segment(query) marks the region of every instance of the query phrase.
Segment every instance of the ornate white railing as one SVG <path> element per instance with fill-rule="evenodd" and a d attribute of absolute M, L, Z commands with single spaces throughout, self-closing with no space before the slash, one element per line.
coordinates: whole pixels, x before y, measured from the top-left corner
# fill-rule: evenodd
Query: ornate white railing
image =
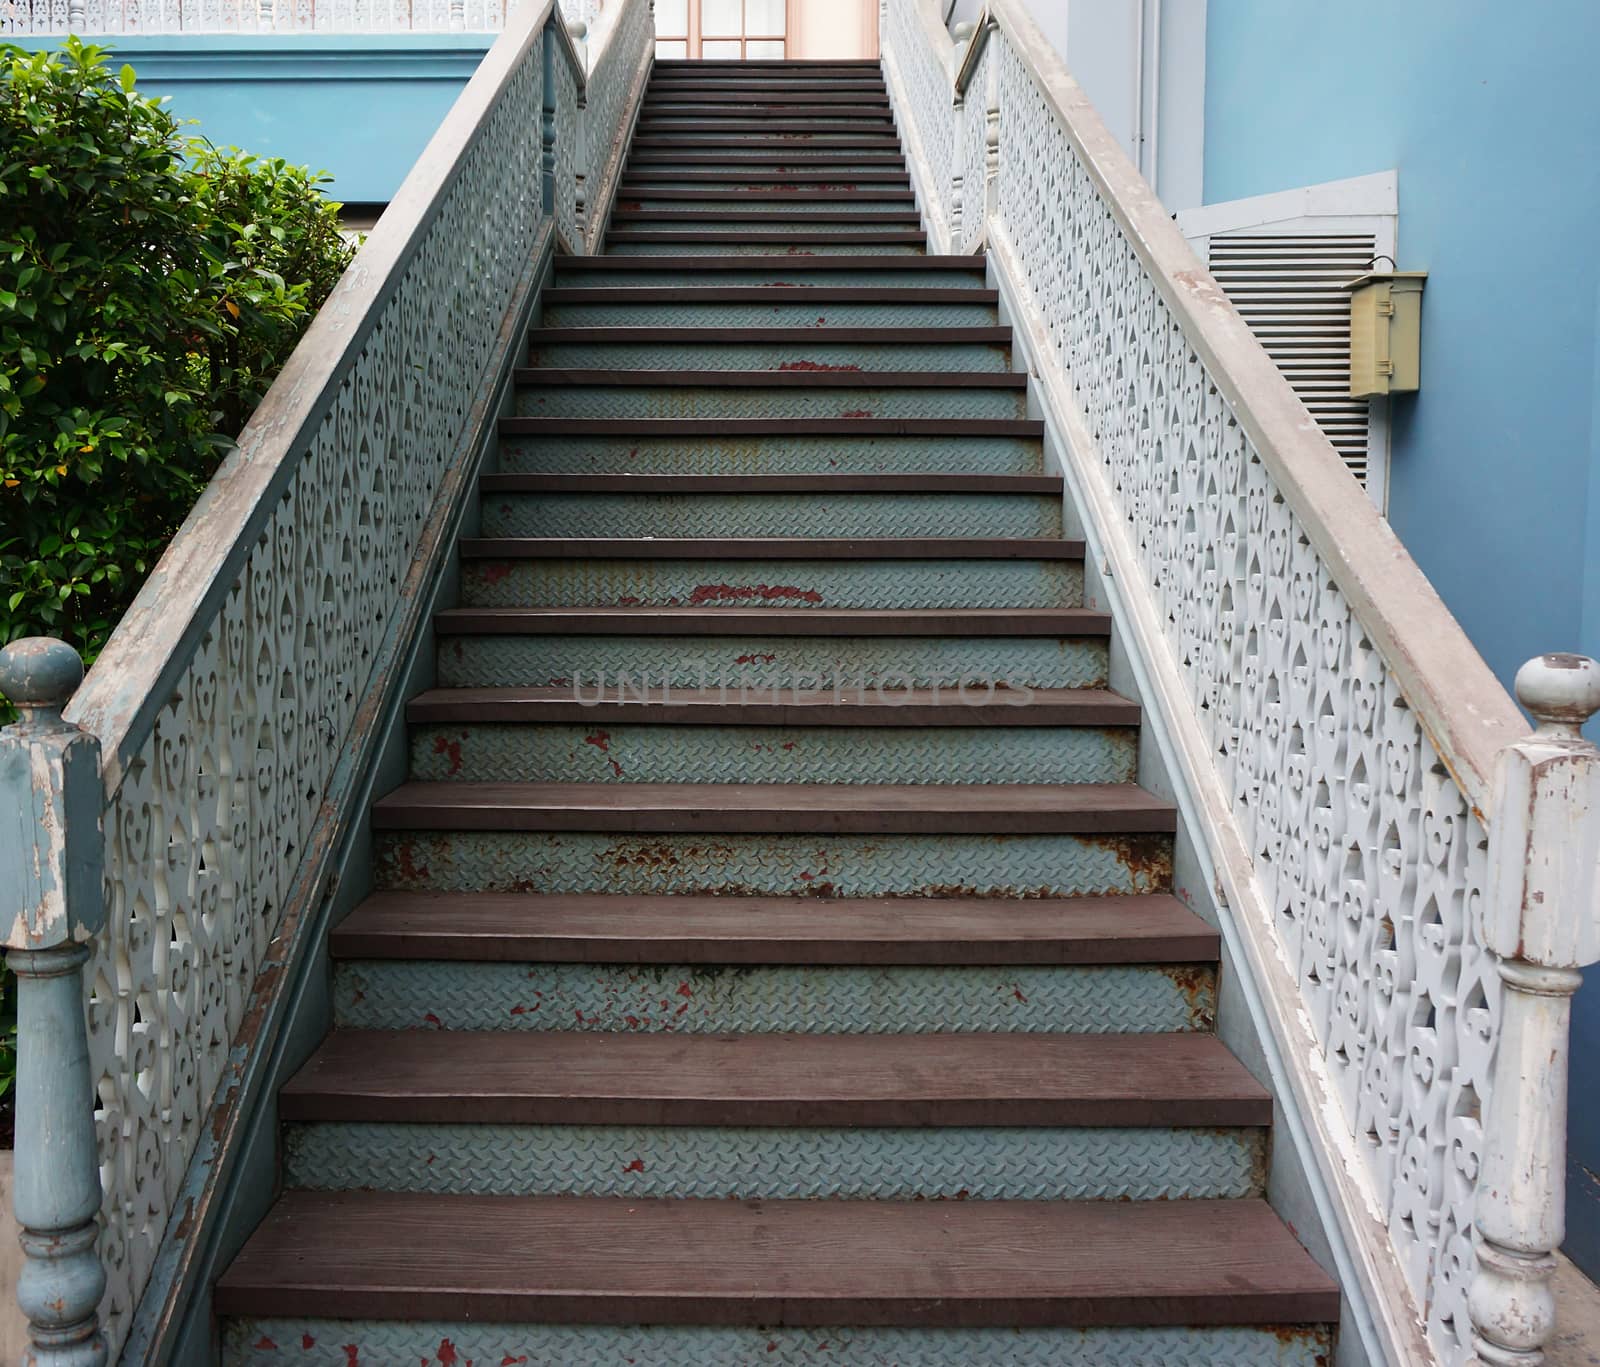
<path fill-rule="evenodd" d="M 300 33 L 499 32 L 505 25 L 509 0 L 0 0 L 0 38 L 30 35 L 83 35 L 213 33 Z M 560 0 L 560 9 L 569 24 L 593 27 L 603 0 Z"/>
<path fill-rule="evenodd" d="M 0 734 L 0 916 L 21 979 L 17 1205 L 29 1258 L 19 1298 L 33 1323 L 39 1362 L 93 1362 L 97 1313 L 113 1356 L 155 1298 L 181 1293 L 188 1248 L 216 1193 L 222 1155 L 248 1123 L 241 1072 L 262 1050 L 350 821 L 373 739 L 413 642 L 507 364 L 548 233 L 580 251 L 589 233 L 581 182 L 598 223 L 616 184 L 617 153 L 653 44 L 649 0 L 612 0 L 618 14 L 593 44 L 598 90 L 551 0 L 519 7 L 344 276 L 61 717 L 77 658 L 61 643 L 21 642 L 0 653 L 0 686 L 24 712 L 24 722 Z M 87 983 L 87 1037 L 76 1003 L 80 971 Z M 168 1287 L 148 1290 L 159 1257 Z"/>
<path fill-rule="evenodd" d="M 1552 1078 L 1564 1074 L 1565 1027 L 1544 1003 L 1571 993 L 1576 975 L 1547 976 L 1592 954 L 1594 903 L 1593 756 L 1563 720 L 1600 702 L 1590 674 L 1560 662 L 1534 670 L 1524 700 L 1550 723 L 1531 739 L 1522 717 L 1114 140 L 1018 0 L 993 0 L 970 38 L 953 47 L 929 0 L 882 0 L 884 71 L 936 249 L 988 249 L 1047 406 L 1062 432 L 1067 475 L 1178 760 L 1221 900 L 1275 1032 L 1273 1047 L 1314 1151 L 1324 1195 L 1344 1220 L 1339 1270 L 1381 1350 L 1399 1360 L 1464 1362 L 1476 1346 L 1489 1362 L 1549 1331 L 1540 1289 L 1559 1232 L 1561 1119 L 1549 1124 Z M 1508 753 L 1512 769 L 1555 753 L 1583 772 L 1544 808 L 1523 801 L 1489 830 L 1493 768 Z M 1485 1123 L 1502 1016 L 1532 1041 L 1518 1060 L 1554 1051 L 1531 1081 L 1523 1062 Z M 1559 898 L 1487 899 L 1494 850 L 1499 890 L 1562 876 Z M 1562 917 L 1563 932 L 1539 937 L 1521 921 Z M 1479 1226 L 1492 1247 L 1474 1261 L 1475 1195 Z"/>

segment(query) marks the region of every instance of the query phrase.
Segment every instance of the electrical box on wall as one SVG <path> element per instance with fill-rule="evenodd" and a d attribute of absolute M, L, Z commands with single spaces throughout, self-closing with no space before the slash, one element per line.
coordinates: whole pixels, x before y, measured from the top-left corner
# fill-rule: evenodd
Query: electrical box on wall
<path fill-rule="evenodd" d="M 1350 373 L 1349 392 L 1352 397 L 1377 397 L 1418 390 L 1420 382 L 1420 318 L 1422 293 L 1427 272 L 1371 272 L 1346 283 L 1351 293 Z"/>

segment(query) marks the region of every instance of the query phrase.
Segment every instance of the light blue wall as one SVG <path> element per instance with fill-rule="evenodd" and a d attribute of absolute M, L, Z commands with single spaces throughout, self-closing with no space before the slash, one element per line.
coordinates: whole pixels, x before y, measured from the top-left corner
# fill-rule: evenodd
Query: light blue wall
<path fill-rule="evenodd" d="M 199 121 L 195 131 L 219 145 L 235 145 L 261 156 L 279 156 L 334 173 L 333 197 L 349 202 L 388 201 L 478 65 L 494 36 L 479 34 L 317 35 L 207 35 L 118 36 L 98 41 L 113 49 L 112 65 L 132 64 L 144 93 L 169 96 L 176 116 Z"/>
<path fill-rule="evenodd" d="M 1430 272 L 1424 301 L 1422 390 L 1396 402 L 1389 516 L 1399 534 L 1497 674 L 1508 683 L 1525 658 L 1554 649 L 1600 655 L 1600 153 L 1600 5 L 1591 0 L 1541 0 L 1531 7 L 1493 0 L 1209 0 L 1204 192 L 1209 203 L 1394 168 L 1399 170 L 1399 265 Z M 1575 1010 L 1568 1251 L 1600 1277 L 1600 1155 L 1600 973 L 1592 972 Z"/>

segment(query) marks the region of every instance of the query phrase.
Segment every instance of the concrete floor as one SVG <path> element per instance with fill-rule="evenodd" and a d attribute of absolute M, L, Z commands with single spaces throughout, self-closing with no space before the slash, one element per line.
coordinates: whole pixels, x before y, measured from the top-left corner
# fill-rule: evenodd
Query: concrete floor
<path fill-rule="evenodd" d="M 1556 1291 L 1558 1307 L 1558 1323 L 1556 1335 L 1547 1349 L 1548 1367 L 1600 1367 L 1600 1288 L 1586 1278 L 1569 1260 L 1561 1258 L 1556 1278 Z"/>

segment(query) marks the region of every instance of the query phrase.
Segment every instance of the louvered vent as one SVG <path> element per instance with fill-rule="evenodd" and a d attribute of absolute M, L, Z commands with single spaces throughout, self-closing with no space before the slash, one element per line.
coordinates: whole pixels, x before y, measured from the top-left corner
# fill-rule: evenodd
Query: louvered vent
<path fill-rule="evenodd" d="M 1370 442 L 1368 401 L 1348 396 L 1350 357 L 1349 294 L 1341 285 L 1366 271 L 1378 248 L 1371 234 L 1233 234 L 1209 238 L 1209 263 L 1213 274 L 1356 477 L 1367 484 Z"/>

